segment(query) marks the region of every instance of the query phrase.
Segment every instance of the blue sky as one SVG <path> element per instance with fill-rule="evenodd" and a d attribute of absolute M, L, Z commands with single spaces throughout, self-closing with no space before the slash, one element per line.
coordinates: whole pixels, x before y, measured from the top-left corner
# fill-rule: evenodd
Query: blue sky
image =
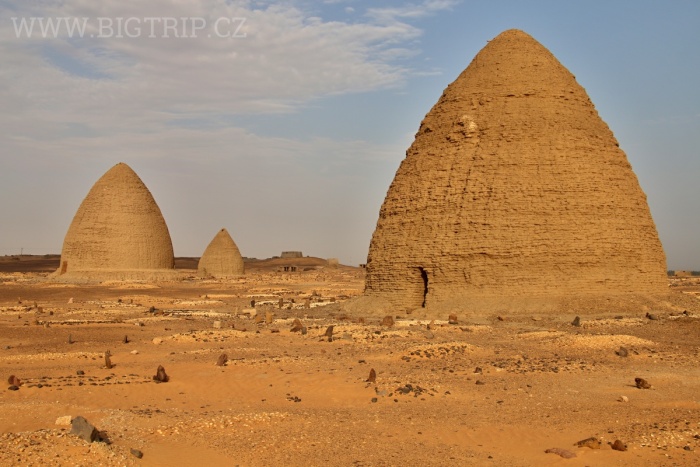
<path fill-rule="evenodd" d="M 618 139 L 646 193 L 671 269 L 700 269 L 700 209 L 698 183 L 700 176 L 700 1 L 498 1 L 418 0 L 412 3 L 340 0 L 270 2 L 209 0 L 178 2 L 172 0 L 132 1 L 0 1 L 0 142 L 0 254 L 58 253 L 72 216 L 94 182 L 116 162 L 127 162 L 147 184 L 166 218 L 177 256 L 198 256 L 221 227 L 227 228 L 245 256 L 265 258 L 290 249 L 351 264 L 364 262 L 383 198 L 423 116 L 487 41 L 509 28 L 523 29 L 544 45 L 576 76 Z M 41 33 L 38 19 L 31 35 L 19 23 L 32 17 L 85 21 L 83 38 L 60 25 L 57 35 Z M 163 29 L 165 18 L 186 18 L 175 25 L 181 38 Z M 132 20 L 118 38 L 116 21 Z"/>

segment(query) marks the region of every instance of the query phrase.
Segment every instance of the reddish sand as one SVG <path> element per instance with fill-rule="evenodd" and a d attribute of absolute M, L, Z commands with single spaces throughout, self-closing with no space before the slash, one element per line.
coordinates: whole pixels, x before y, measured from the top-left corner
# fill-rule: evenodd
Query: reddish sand
<path fill-rule="evenodd" d="M 77 286 L 43 283 L 38 273 L 0 273 L 0 366 L 4 380 L 14 374 L 23 381 L 18 391 L 0 390 L 0 465 L 266 465 L 574 465 L 697 465 L 700 461 L 700 371 L 699 367 L 700 315 L 680 309 L 648 319 L 645 311 L 619 319 L 602 315 L 583 319 L 580 328 L 570 324 L 575 316 L 458 316 L 458 324 L 420 322 L 400 319 L 389 329 L 374 318 L 362 323 L 345 320 L 333 303 L 362 292 L 363 274 L 356 268 L 321 269 L 293 274 L 270 272 L 259 265 L 243 279 L 223 282 L 195 280 L 160 284 L 119 283 Z M 59 417 L 83 415 L 110 440 L 89 444 L 69 433 L 71 427 L 54 424 Z M 700 292 L 700 285 L 691 277 L 673 289 L 690 297 Z M 159 384 L 151 380 L 159 364 L 163 365 L 171 381 Z M 591 437 L 601 439 L 601 449 L 574 446 L 575 442 Z M 569 460 L 544 450 L 561 448 L 577 455 Z M 293 317 L 299 317 L 308 333 L 291 332 Z M 618 439 L 628 446 L 625 452 L 612 450 L 608 444 Z M 647 379 L 652 389 L 636 389 L 635 377 Z M 280 296 L 288 308 L 294 298 L 296 309 L 276 309 Z M 229 356 L 227 366 L 214 365 L 222 352 Z M 110 350 L 113 369 L 105 368 L 104 351 Z M 324 335 L 330 324 L 335 325 L 332 343 Z M 376 370 L 376 383 L 366 382 L 371 369 Z M 257 324 L 249 300 L 256 299 Z M 621 346 L 628 350 L 627 358 L 616 355 Z M 144 455 L 138 460 L 129 449 L 139 449 Z M 312 308 L 302 307 L 308 298 Z"/>

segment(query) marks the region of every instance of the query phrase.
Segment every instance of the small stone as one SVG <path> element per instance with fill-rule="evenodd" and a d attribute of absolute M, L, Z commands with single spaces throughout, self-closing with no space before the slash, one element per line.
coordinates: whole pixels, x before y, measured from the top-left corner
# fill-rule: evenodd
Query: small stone
<path fill-rule="evenodd" d="M 581 325 L 581 320 L 579 316 L 576 316 L 572 322 L 571 325 L 576 327 L 580 327 Z"/>
<path fill-rule="evenodd" d="M 162 344 L 163 340 L 162 338 L 156 337 L 152 340 L 152 341 L 154 345 L 158 345 Z"/>
<path fill-rule="evenodd" d="M 377 397 L 373 397 L 371 400 L 372 403 L 374 403 L 378 402 L 378 398 Z"/>
<path fill-rule="evenodd" d="M 129 343 L 129 340 L 127 335 L 125 335 L 123 339 L 123 343 L 125 344 Z"/>
<path fill-rule="evenodd" d="M 690 447 L 692 446 L 687 445 L 682 448 L 686 451 L 692 451 L 694 450 Z"/>
<path fill-rule="evenodd" d="M 627 349 L 625 347 L 621 346 L 617 351 L 615 351 L 616 354 L 621 357 L 627 357 L 629 353 Z"/>
<path fill-rule="evenodd" d="M 560 457 L 568 459 L 577 457 L 576 456 L 576 454 L 568 450 L 560 448 L 552 448 L 545 450 L 545 453 L 551 453 L 559 455 Z"/>
<path fill-rule="evenodd" d="M 137 449 L 131 448 L 130 451 L 131 454 L 135 457 L 139 459 L 141 459 L 143 456 L 143 452 Z"/>
<path fill-rule="evenodd" d="M 11 375 L 8 379 L 8 384 L 15 386 L 21 386 L 21 382 L 19 378 L 17 376 L 13 375 Z"/>
<path fill-rule="evenodd" d="M 618 451 L 627 451 L 627 447 L 623 442 L 618 439 L 613 442 L 614 443 L 608 443 L 610 444 L 612 449 Z"/>
<path fill-rule="evenodd" d="M 641 378 L 635 378 L 635 384 L 637 388 L 642 389 L 649 389 L 652 387 L 651 386 L 645 379 Z"/>
<path fill-rule="evenodd" d="M 151 306 L 148 311 L 150 312 L 148 313 L 155 313 L 156 309 L 154 306 Z"/>
<path fill-rule="evenodd" d="M 219 320 L 213 322 L 213 328 L 216 329 L 221 329 L 222 325 L 221 321 L 217 321 Z"/>
<path fill-rule="evenodd" d="M 265 321 L 268 325 L 273 323 L 274 319 L 274 315 L 272 312 L 268 311 L 265 314 Z"/>
<path fill-rule="evenodd" d="M 72 420 L 72 416 L 68 415 L 58 417 L 55 422 L 55 425 L 63 426 L 67 426 L 71 425 Z"/>
<path fill-rule="evenodd" d="M 139 353 L 138 350 L 132 350 L 130 353 L 133 355 L 137 355 Z"/>
<path fill-rule="evenodd" d="M 226 366 L 228 359 L 228 357 L 226 353 L 222 353 L 218 358 L 216 364 L 216 366 Z"/>
<path fill-rule="evenodd" d="M 650 320 L 657 320 L 660 318 L 656 315 L 648 312 L 646 314 L 646 318 Z"/>
<path fill-rule="evenodd" d="M 76 416 L 71 422 L 72 427 L 70 433 L 76 435 L 82 439 L 89 443 L 93 442 L 99 438 L 99 431 L 82 416 Z"/>
<path fill-rule="evenodd" d="M 8 388 L 8 390 L 15 391 L 19 390 L 19 387 L 15 385 L 10 385 Z"/>
<path fill-rule="evenodd" d="M 334 325 L 329 325 L 331 326 L 328 326 L 325 332 L 324 336 L 328 338 L 328 342 L 332 342 L 333 340 L 333 335 Z"/>
<path fill-rule="evenodd" d="M 105 352 L 104 356 L 105 362 L 105 366 L 107 369 L 111 369 L 114 366 L 111 361 L 111 354 L 109 350 Z"/>
<path fill-rule="evenodd" d="M 478 380 L 474 383 L 477 385 L 485 385 L 485 383 L 483 381 L 479 380 Z"/>
<path fill-rule="evenodd" d="M 369 373 L 369 375 L 366 381 L 370 383 L 375 383 L 376 381 L 376 371 L 372 368 Z"/>
<path fill-rule="evenodd" d="M 83 370 L 79 370 L 75 373 L 80 376 L 85 375 L 85 372 Z"/>
<path fill-rule="evenodd" d="M 600 449 L 601 444 L 600 440 L 595 437 L 591 437 L 586 439 L 577 442 L 577 443 L 574 444 L 579 447 L 587 447 L 591 449 Z"/>
<path fill-rule="evenodd" d="M 290 332 L 301 332 L 304 328 L 303 324 L 302 323 L 299 319 L 300 318 L 295 318 L 292 324 L 292 329 L 291 327 Z"/>
<path fill-rule="evenodd" d="M 387 327 L 393 327 L 395 323 L 394 320 L 394 318 L 390 315 L 388 315 L 384 317 L 381 323 L 382 326 Z"/>
<path fill-rule="evenodd" d="M 166 373 L 163 366 L 159 365 L 157 369 L 157 373 L 153 376 L 153 380 L 159 383 L 169 382 L 169 377 Z"/>
<path fill-rule="evenodd" d="M 481 374 L 483 373 L 483 371 L 481 367 L 476 367 L 475 366 L 474 373 Z"/>
<path fill-rule="evenodd" d="M 458 323 L 458 318 L 456 314 L 450 314 L 448 320 L 448 324 L 453 325 L 459 324 Z"/>
<path fill-rule="evenodd" d="M 623 395 L 619 397 L 618 400 L 620 402 L 626 403 L 629 402 L 629 398 L 626 396 Z"/>

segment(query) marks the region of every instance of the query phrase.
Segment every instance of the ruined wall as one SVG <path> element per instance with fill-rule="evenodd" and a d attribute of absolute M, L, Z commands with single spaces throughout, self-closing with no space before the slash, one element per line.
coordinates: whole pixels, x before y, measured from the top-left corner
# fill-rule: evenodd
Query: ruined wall
<path fill-rule="evenodd" d="M 206 277 L 232 277 L 244 275 L 244 261 L 237 246 L 226 229 L 222 228 L 208 245 L 199 262 L 198 267 L 199 274 Z"/>
<path fill-rule="evenodd" d="M 172 269 L 174 265 L 173 249 L 168 229 L 160 210 L 148 189 L 134 171 L 126 164 L 120 162 L 103 175 L 93 186 L 79 207 L 65 237 L 61 257 L 61 265 L 57 274 L 89 277 L 102 271 L 130 271 Z"/>
<path fill-rule="evenodd" d="M 367 265 L 366 296 L 380 297 L 400 309 L 435 306 L 458 298 L 464 306 L 493 302 L 510 303 L 513 309 L 531 298 L 625 293 L 656 294 L 667 289 L 665 258 L 645 197 L 622 149 L 583 89 L 549 51 L 523 31 L 509 30 L 492 40 L 448 88 L 425 117 L 387 193 L 370 246 Z"/>

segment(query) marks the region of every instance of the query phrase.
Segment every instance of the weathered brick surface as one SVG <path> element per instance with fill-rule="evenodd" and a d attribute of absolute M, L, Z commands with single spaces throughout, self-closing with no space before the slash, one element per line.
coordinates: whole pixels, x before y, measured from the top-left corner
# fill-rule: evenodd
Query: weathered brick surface
<path fill-rule="evenodd" d="M 158 275 L 157 271 L 172 269 L 174 265 L 173 249 L 168 229 L 160 210 L 148 189 L 134 171 L 127 164 L 119 163 L 106 172 L 93 186 L 81 204 L 65 236 L 58 275 L 77 279 L 120 278 L 126 279 Z"/>
<path fill-rule="evenodd" d="M 455 301 L 465 304 L 504 303 L 514 309 L 531 300 L 606 294 L 658 294 L 666 291 L 665 258 L 645 197 L 622 149 L 583 89 L 549 51 L 523 31 L 509 30 L 499 35 L 478 53 L 469 66 L 446 90 L 424 119 L 387 193 L 370 246 L 367 267 L 366 296 L 383 298 L 399 309 L 428 308 Z"/>
<path fill-rule="evenodd" d="M 240 276 L 244 274 L 244 261 L 237 246 L 226 229 L 222 228 L 210 243 L 199 260 L 198 269 L 199 274 L 207 277 L 212 276 L 218 278 Z"/>

